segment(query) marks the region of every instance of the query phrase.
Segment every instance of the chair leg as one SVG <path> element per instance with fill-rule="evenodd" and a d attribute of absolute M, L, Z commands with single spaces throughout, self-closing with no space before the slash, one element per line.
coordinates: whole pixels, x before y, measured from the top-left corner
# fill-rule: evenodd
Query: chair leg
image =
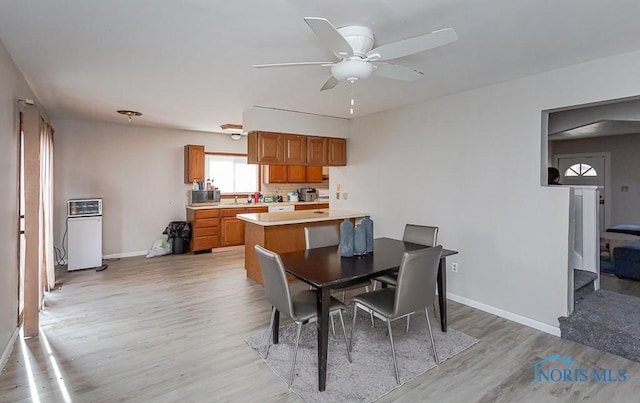
<path fill-rule="evenodd" d="M 291 371 L 289 383 L 289 388 L 291 388 L 294 376 L 294 372 L 296 361 L 297 354 L 299 343 L 300 335 L 302 326 L 302 322 L 298 322 L 297 325 L 297 332 L 295 346 Z"/>
<path fill-rule="evenodd" d="M 332 315 L 330 315 L 331 324 L 333 337 L 335 340 L 336 336 L 335 329 L 334 319 Z"/>
<path fill-rule="evenodd" d="M 405 333 L 407 334 L 409 333 L 410 319 L 411 315 L 407 315 L 406 320 L 406 328 Z"/>
<path fill-rule="evenodd" d="M 400 385 L 400 383 L 397 364 L 395 351 L 392 333 L 391 325 L 391 321 L 387 319 L 387 324 L 389 337 L 391 345 L 392 354 L 396 380 L 398 385 Z"/>
<path fill-rule="evenodd" d="M 350 337 L 348 349 L 350 351 L 352 351 L 352 343 L 355 330 L 356 321 L 357 311 L 357 304 L 354 303 L 354 310 L 352 327 Z"/>
<path fill-rule="evenodd" d="M 430 323 L 429 316 L 427 310 L 427 308 L 425 308 L 425 313 L 427 325 L 431 341 L 432 347 L 434 353 L 434 357 L 436 365 L 440 364 L 439 363 L 439 360 L 437 354 L 433 337 L 432 330 Z"/>
<path fill-rule="evenodd" d="M 343 319 L 343 316 L 341 310 L 338 310 L 338 313 L 342 328 L 343 332 L 344 339 L 346 348 L 347 349 L 348 359 L 350 363 L 352 362 L 349 345 L 347 341 L 346 330 Z"/>
<path fill-rule="evenodd" d="M 264 358 L 267 359 L 268 356 L 271 343 L 273 334 L 273 327 L 275 319 L 276 309 L 275 307 L 272 307 L 272 311 L 269 328 L 269 336 L 268 340 L 266 353 Z"/>

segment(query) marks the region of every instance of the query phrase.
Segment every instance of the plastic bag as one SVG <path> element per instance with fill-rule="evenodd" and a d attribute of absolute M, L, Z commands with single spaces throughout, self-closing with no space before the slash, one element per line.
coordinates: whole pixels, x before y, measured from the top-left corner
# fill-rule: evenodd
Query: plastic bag
<path fill-rule="evenodd" d="M 155 241 L 152 247 L 146 256 L 147 258 L 165 255 L 172 253 L 171 244 L 165 239 L 159 239 Z"/>
<path fill-rule="evenodd" d="M 183 240 L 188 241 L 190 240 L 191 231 L 189 223 L 185 221 L 173 221 L 175 222 L 170 222 L 163 232 L 163 234 L 167 234 L 170 239 L 173 238 L 181 237 Z"/>

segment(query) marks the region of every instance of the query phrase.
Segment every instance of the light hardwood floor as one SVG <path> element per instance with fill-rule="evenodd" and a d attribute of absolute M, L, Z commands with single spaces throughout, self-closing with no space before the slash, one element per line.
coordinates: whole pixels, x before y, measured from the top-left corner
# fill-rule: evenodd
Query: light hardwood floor
<path fill-rule="evenodd" d="M 243 268 L 243 247 L 232 247 L 201 255 L 171 255 L 149 259 L 139 257 L 110 262 L 107 271 L 61 272 L 61 289 L 47 295 L 46 309 L 41 314 L 41 336 L 24 342 L 18 341 L 6 367 L 0 376 L 0 402 L 32 402 L 30 379 L 40 402 L 63 402 L 65 387 L 71 402 L 149 401 L 156 402 L 286 402 L 299 400 L 243 341 L 246 336 L 268 326 L 270 308 L 264 300 L 262 288 L 246 278 Z M 618 402 L 638 401 L 640 394 L 640 364 L 559 338 L 450 301 L 450 326 L 481 340 L 478 344 L 385 396 L 379 401 L 490 402 L 543 402 L 566 401 Z M 571 355 L 575 366 L 581 368 L 626 368 L 629 380 L 622 383 L 589 382 L 579 383 L 534 383 L 532 364 L 551 354 Z"/>
<path fill-rule="evenodd" d="M 640 297 L 640 280 L 630 279 L 622 279 L 617 277 L 613 274 L 607 273 L 601 273 L 601 282 L 600 284 L 602 289 L 636 297 Z"/>

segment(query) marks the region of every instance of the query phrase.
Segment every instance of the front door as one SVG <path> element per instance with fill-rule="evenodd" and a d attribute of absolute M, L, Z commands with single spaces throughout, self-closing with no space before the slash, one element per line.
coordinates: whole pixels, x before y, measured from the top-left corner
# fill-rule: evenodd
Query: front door
<path fill-rule="evenodd" d="M 599 190 L 599 226 L 600 232 L 604 232 L 608 214 L 605 196 L 605 190 L 606 186 L 605 179 L 605 173 L 606 159 L 605 155 L 599 154 L 576 156 L 556 156 L 556 165 L 560 173 L 560 184 L 565 185 L 592 186 L 597 186 Z"/>

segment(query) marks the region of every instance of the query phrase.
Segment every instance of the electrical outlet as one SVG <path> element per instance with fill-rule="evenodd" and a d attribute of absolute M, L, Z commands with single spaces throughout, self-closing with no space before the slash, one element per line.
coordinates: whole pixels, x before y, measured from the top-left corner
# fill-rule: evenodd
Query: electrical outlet
<path fill-rule="evenodd" d="M 339 185 L 338 183 L 336 186 L 336 191 L 340 191 L 341 187 L 340 183 Z"/>
<path fill-rule="evenodd" d="M 336 192 L 336 199 L 338 199 L 339 201 L 340 197 L 340 192 Z"/>
<path fill-rule="evenodd" d="M 451 268 L 452 272 L 457 273 L 458 271 L 458 262 L 452 262 L 452 264 Z"/>
<path fill-rule="evenodd" d="M 347 192 L 343 192 L 342 195 L 343 200 L 347 200 L 348 196 L 348 193 Z"/>

